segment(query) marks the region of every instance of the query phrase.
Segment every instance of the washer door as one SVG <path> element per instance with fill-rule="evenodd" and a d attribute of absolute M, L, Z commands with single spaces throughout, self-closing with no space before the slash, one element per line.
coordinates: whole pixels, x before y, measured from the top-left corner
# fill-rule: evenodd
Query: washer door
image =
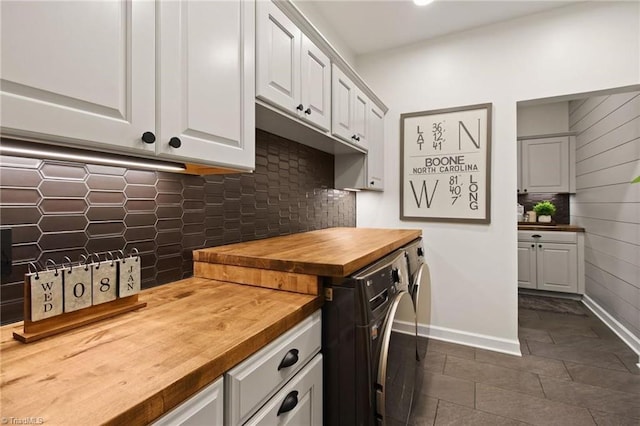
<path fill-rule="evenodd" d="M 409 322 L 412 326 L 415 322 L 415 312 L 411 295 L 406 291 L 401 291 L 394 298 L 384 324 L 383 329 L 377 378 L 376 383 L 376 417 L 379 424 L 389 424 L 395 422 L 407 424 L 410 416 L 414 393 L 418 363 L 416 359 L 416 335 L 414 330 L 407 334 L 392 331 L 393 323 L 399 313 L 406 315 L 411 312 L 414 317 Z"/>

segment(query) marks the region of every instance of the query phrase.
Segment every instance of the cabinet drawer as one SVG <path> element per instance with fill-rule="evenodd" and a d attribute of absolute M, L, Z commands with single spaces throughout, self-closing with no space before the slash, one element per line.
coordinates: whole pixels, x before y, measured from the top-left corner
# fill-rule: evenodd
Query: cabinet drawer
<path fill-rule="evenodd" d="M 172 410 L 165 414 L 153 423 L 152 426 L 196 426 L 208 424 L 215 425 L 223 424 L 223 377 L 220 377 L 212 384 L 206 387 Z"/>
<path fill-rule="evenodd" d="M 267 426 L 274 425 L 321 426 L 323 421 L 322 412 L 322 355 L 319 354 L 283 388 L 268 401 L 266 405 L 255 414 L 245 425 L 259 425 Z"/>
<path fill-rule="evenodd" d="M 573 232 L 549 231 L 518 231 L 518 241 L 523 242 L 538 242 L 542 243 L 546 242 L 551 243 L 577 243 L 577 233 Z M 534 235 L 540 236 L 539 238 L 535 238 Z"/>
<path fill-rule="evenodd" d="M 226 413 L 228 426 L 242 424 L 266 402 L 287 381 L 321 350 L 321 313 L 318 311 L 228 372 L 225 377 Z M 280 364 L 290 365 L 287 367 Z"/>

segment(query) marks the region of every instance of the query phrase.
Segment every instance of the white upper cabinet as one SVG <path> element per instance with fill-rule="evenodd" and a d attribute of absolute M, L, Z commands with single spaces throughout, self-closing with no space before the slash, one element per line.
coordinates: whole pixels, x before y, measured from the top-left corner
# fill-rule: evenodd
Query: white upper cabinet
<path fill-rule="evenodd" d="M 280 108 L 290 114 L 298 117 L 323 130 L 328 130 L 330 123 L 330 60 L 311 40 L 307 38 L 295 24 L 272 2 L 260 1 L 257 4 L 257 17 L 256 21 L 257 35 L 257 89 L 257 97 Z"/>
<path fill-rule="evenodd" d="M 534 193 L 562 193 L 575 192 L 575 158 L 573 142 L 574 138 L 569 136 L 562 136 L 520 140 L 520 151 L 521 180 L 517 192 Z"/>
<path fill-rule="evenodd" d="M 116 147 L 130 151 L 154 151 L 155 146 L 141 142 L 141 134 L 155 131 L 155 4 L 151 2 L 110 1 L 90 2 L 66 1 L 62 2 L 2 1 L 1 6 L 1 87 L 2 134 L 69 142 L 81 146 Z"/>
<path fill-rule="evenodd" d="M 238 1 L 163 1 L 158 3 L 160 16 L 159 101 L 160 108 L 159 139 L 156 143 L 157 152 L 160 156 L 181 159 L 201 158 L 204 162 L 231 167 L 253 168 L 255 152 L 254 104 L 255 100 L 254 57 L 254 11 L 252 2 Z"/>
<path fill-rule="evenodd" d="M 366 148 L 367 121 L 368 111 L 368 99 L 356 85 L 348 78 L 344 72 L 334 65 L 332 71 L 332 134 L 344 140 L 362 147 Z"/>
<path fill-rule="evenodd" d="M 384 113 L 370 101 L 368 121 L 368 142 L 367 167 L 367 188 L 383 191 L 384 175 Z"/>
<path fill-rule="evenodd" d="M 2 135 L 32 138 L 119 153 L 132 153 L 147 157 L 160 156 L 184 162 L 241 169 L 253 169 L 255 160 L 255 49 L 255 3 L 236 0 L 221 2 L 184 1 L 180 2 L 124 1 L 51 2 L 2 1 Z"/>

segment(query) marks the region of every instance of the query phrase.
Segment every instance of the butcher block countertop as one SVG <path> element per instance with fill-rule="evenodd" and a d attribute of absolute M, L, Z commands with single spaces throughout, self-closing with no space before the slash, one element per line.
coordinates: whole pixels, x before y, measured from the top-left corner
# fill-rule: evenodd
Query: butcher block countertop
<path fill-rule="evenodd" d="M 4 418 L 41 418 L 45 425 L 92 425 L 97 424 L 130 425 L 146 424 L 171 409 L 320 308 L 322 303 L 320 297 L 196 278 L 191 278 L 143 291 L 139 299 L 148 303 L 146 308 L 29 344 L 20 343 L 12 338 L 12 333 L 21 323 L 1 327 L 1 411 Z"/>
<path fill-rule="evenodd" d="M 545 225 L 532 223 L 518 223 L 518 230 L 523 231 L 551 231 L 574 232 L 585 232 L 584 228 L 572 225 L 564 224 Z"/>
<path fill-rule="evenodd" d="M 193 256 L 195 262 L 213 263 L 321 276 L 345 277 L 377 260 L 396 249 L 420 237 L 422 231 L 407 229 L 341 228 L 330 228 L 266 239 L 195 250 Z"/>

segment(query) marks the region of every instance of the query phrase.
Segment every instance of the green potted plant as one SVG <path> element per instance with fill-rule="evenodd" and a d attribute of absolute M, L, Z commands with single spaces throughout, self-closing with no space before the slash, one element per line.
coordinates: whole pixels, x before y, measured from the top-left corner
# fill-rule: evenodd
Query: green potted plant
<path fill-rule="evenodd" d="M 555 214 L 556 208 L 554 204 L 549 201 L 542 201 L 534 205 L 533 209 L 536 213 L 539 222 L 544 222 L 548 223 L 551 222 L 551 216 Z"/>

